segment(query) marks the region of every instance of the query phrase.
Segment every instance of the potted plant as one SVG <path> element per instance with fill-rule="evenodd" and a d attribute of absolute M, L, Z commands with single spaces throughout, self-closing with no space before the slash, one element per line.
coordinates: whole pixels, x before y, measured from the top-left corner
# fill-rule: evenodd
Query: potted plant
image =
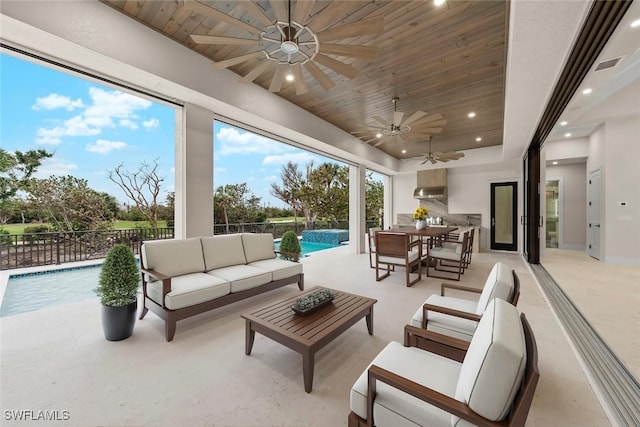
<path fill-rule="evenodd" d="M 428 212 L 427 208 L 423 206 L 419 206 L 414 212 L 413 214 L 413 218 L 416 222 L 416 229 L 420 230 L 426 228 L 427 224 L 426 225 L 426 220 Z"/>
<path fill-rule="evenodd" d="M 301 252 L 301 248 L 300 243 L 297 236 L 294 231 L 289 230 L 284 233 L 281 240 L 278 253 L 280 253 L 283 259 L 291 260 L 297 262 L 300 256 Z"/>
<path fill-rule="evenodd" d="M 96 290 L 101 299 L 102 307 L 102 322 L 105 338 L 110 341 L 117 341 L 125 339 L 131 336 L 135 322 L 137 309 L 137 293 L 140 280 L 139 268 L 133 252 L 130 247 L 124 244 L 116 244 L 111 248 L 101 269 L 98 286 Z"/>

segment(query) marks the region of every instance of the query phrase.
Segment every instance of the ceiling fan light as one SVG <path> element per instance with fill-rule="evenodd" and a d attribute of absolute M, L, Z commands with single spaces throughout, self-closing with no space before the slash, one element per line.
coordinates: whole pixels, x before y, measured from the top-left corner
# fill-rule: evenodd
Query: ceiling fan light
<path fill-rule="evenodd" d="M 294 54 L 298 52 L 299 48 L 298 44 L 293 41 L 288 40 L 281 42 L 281 49 L 284 53 L 289 54 Z"/>

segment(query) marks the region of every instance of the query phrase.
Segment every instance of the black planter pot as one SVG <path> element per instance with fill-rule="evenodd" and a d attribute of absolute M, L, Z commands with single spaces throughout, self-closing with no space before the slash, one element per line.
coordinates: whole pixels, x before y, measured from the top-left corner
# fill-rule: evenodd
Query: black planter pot
<path fill-rule="evenodd" d="M 126 339 L 132 335 L 136 318 L 137 306 L 137 301 L 134 302 L 126 306 L 107 306 L 103 305 L 101 314 L 102 320 L 103 331 L 106 339 L 110 341 L 117 341 Z"/>

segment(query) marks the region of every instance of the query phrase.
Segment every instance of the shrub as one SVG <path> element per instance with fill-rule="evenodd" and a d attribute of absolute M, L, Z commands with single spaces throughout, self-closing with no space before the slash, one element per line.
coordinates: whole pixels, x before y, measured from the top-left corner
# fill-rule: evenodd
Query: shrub
<path fill-rule="evenodd" d="M 138 285 L 139 285 L 140 275 L 134 254 L 130 247 L 124 244 L 116 244 L 110 250 L 102 267 L 99 278 L 99 284 L 96 290 L 101 299 L 102 305 L 113 306 L 124 306 L 136 301 Z"/>
<path fill-rule="evenodd" d="M 301 248 L 300 243 L 295 232 L 289 230 L 284 233 L 280 243 L 279 252 L 281 252 L 281 257 L 284 259 L 296 261 L 298 260 L 301 253 Z"/>

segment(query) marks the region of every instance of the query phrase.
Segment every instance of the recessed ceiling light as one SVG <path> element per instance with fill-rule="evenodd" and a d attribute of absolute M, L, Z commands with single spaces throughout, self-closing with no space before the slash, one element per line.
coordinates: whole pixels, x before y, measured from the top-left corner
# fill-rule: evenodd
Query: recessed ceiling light
<path fill-rule="evenodd" d="M 591 88 L 587 88 L 585 89 L 581 92 L 585 95 L 589 95 L 588 94 L 592 93 L 592 89 Z"/>
<path fill-rule="evenodd" d="M 568 123 L 567 121 L 563 121 L 559 124 L 562 126 L 566 126 Z"/>
<path fill-rule="evenodd" d="M 289 73 L 287 74 L 286 74 L 285 78 L 288 82 L 292 82 L 294 79 L 294 78 L 293 74 Z"/>
<path fill-rule="evenodd" d="M 553 165 L 557 165 L 559 163 L 557 161 L 553 161 L 552 163 Z"/>
<path fill-rule="evenodd" d="M 564 136 L 566 137 L 570 137 L 572 134 L 568 132 L 567 134 L 566 132 Z"/>
<path fill-rule="evenodd" d="M 382 137 L 382 133 L 377 133 L 376 136 L 377 138 L 381 138 Z"/>
<path fill-rule="evenodd" d="M 400 152 L 402 152 L 402 154 L 406 154 L 407 150 L 406 152 L 406 149 L 404 149 Z"/>
<path fill-rule="evenodd" d="M 481 142 L 482 140 L 482 138 L 480 137 L 476 137 L 475 141 L 477 142 Z"/>
<path fill-rule="evenodd" d="M 434 5 L 436 6 L 440 6 L 445 3 L 446 0 L 434 0 Z"/>
<path fill-rule="evenodd" d="M 640 19 L 638 19 L 634 20 L 630 25 L 633 29 L 634 28 L 640 27 Z"/>
<path fill-rule="evenodd" d="M 468 117 L 470 118 L 474 118 L 476 115 L 476 113 L 474 112 L 470 112 L 469 114 L 468 112 Z"/>

